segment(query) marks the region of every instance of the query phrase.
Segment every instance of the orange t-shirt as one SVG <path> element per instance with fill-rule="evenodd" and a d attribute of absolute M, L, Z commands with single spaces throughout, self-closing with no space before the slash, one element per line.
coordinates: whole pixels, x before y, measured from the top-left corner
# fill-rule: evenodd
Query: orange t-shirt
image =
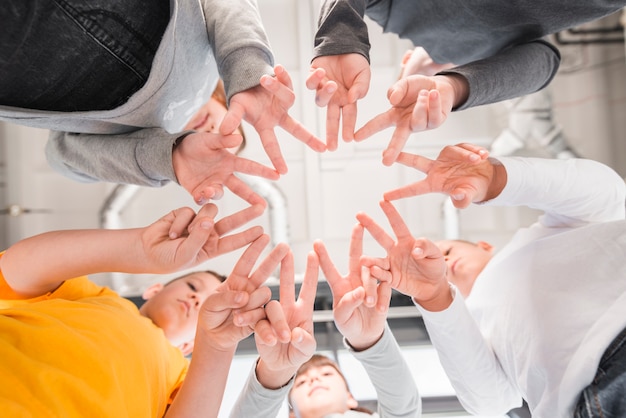
<path fill-rule="evenodd" d="M 188 367 L 188 361 L 179 350 L 168 342 L 161 329 L 140 314 L 135 305 L 109 289 L 95 284 L 84 277 L 68 280 L 53 292 L 36 298 L 22 299 L 9 288 L 0 270 L 0 409 L 6 417 L 125 417 L 134 418 L 163 416 L 167 406 L 182 383 Z"/>

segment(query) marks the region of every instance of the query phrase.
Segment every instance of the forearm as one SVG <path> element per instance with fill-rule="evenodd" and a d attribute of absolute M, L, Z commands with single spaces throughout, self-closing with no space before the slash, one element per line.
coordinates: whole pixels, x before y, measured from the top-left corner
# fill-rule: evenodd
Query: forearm
<path fill-rule="evenodd" d="M 293 375 L 285 380 L 280 378 L 282 382 L 281 386 L 274 389 L 270 389 L 259 382 L 258 375 L 258 361 L 251 371 L 245 385 L 234 406 L 231 411 L 230 418 L 247 418 L 252 416 L 267 417 L 276 417 L 293 384 Z"/>
<path fill-rule="evenodd" d="M 432 312 L 416 304 L 422 315 L 431 341 L 437 351 L 442 365 L 460 401 L 465 409 L 471 413 L 483 415 L 499 415 L 504 414 L 510 410 L 521 405 L 521 397 L 515 388 L 509 381 L 495 355 L 483 337 L 478 326 L 470 314 L 460 293 L 453 287 L 454 302 L 445 310 L 440 312 Z"/>
<path fill-rule="evenodd" d="M 365 0 L 325 0 L 322 6 L 320 12 L 317 32 L 315 36 L 315 46 L 313 58 L 320 56 L 336 55 L 354 53 L 358 53 L 369 59 L 369 52 L 370 48 L 367 25 L 363 19 L 365 11 L 366 4 Z"/>
<path fill-rule="evenodd" d="M 364 367 L 377 393 L 380 415 L 387 418 L 396 417 L 421 417 L 421 398 L 409 367 L 390 329 L 386 326 L 382 336 L 373 346 L 363 351 L 349 350 L 359 360 Z"/>
<path fill-rule="evenodd" d="M 273 74 L 274 59 L 255 0 L 233 0 L 229 1 L 215 0 L 203 0 L 203 6 L 209 39 L 215 55 L 220 75 L 223 80 L 228 101 L 235 94 L 259 85 L 261 76 L 265 74 Z"/>
<path fill-rule="evenodd" d="M 596 161 L 581 159 L 560 160 L 554 159 L 501 157 L 500 160 L 507 173 L 506 185 L 497 197 L 483 204 L 497 206 L 526 206 L 544 211 L 545 215 L 540 219 L 545 226 L 579 226 L 585 223 L 611 221 L 625 218 L 626 185 L 616 172 L 607 166 Z"/>
<path fill-rule="evenodd" d="M 188 372 L 182 385 L 166 415 L 167 418 L 178 417 L 217 417 L 219 412 L 224 394 L 230 368 L 236 349 L 236 345 L 229 350 L 215 350 L 211 345 L 204 342 L 202 338 L 196 337 L 193 355 Z"/>
<path fill-rule="evenodd" d="M 129 133 L 112 135 L 106 134 L 80 134 L 52 131 L 46 145 L 46 156 L 51 167 L 67 177 L 84 182 L 104 181 L 122 184 L 133 184 L 154 187 L 160 187 L 176 179 L 172 164 L 172 149 L 175 142 L 183 133 L 170 134 L 159 128 L 137 130 Z"/>
<path fill-rule="evenodd" d="M 461 110 L 476 106 L 498 102 L 532 93 L 537 91 L 547 86 L 556 74 L 560 63 L 560 55 L 557 49 L 545 41 L 534 41 L 507 49 L 496 55 L 488 58 L 463 65 L 438 73 L 440 75 L 455 75 L 464 77 L 467 81 L 469 88 L 467 99 L 453 108 L 455 110 Z"/>
<path fill-rule="evenodd" d="M 63 281 L 77 277 L 96 273 L 117 271 L 130 273 L 141 272 L 148 272 L 141 244 L 141 229 L 108 230 L 102 229 L 92 230 L 69 230 L 49 232 L 22 240 L 10 247 L 0 261 L 0 267 L 7 282 L 16 292 L 28 296 L 37 296 L 56 289 Z"/>

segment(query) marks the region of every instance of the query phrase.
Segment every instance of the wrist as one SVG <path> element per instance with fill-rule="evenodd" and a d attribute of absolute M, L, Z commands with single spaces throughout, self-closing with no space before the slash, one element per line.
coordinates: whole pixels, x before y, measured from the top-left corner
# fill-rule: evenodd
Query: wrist
<path fill-rule="evenodd" d="M 491 200 L 497 197 L 502 191 L 506 185 L 507 181 L 507 174 L 506 169 L 501 162 L 494 158 L 490 158 L 487 160 L 491 163 L 492 171 L 492 177 L 486 193 L 485 198 L 483 202 Z"/>
<path fill-rule="evenodd" d="M 259 358 L 255 368 L 255 372 L 257 379 L 262 386 L 267 389 L 274 390 L 280 389 L 290 383 L 298 368 L 293 366 L 275 368 L 270 365 L 261 358 Z"/>
<path fill-rule="evenodd" d="M 365 339 L 361 340 L 357 338 L 349 339 L 346 337 L 345 341 L 350 348 L 356 352 L 364 351 L 372 347 L 378 343 L 383 336 L 384 330 L 379 333 L 376 338 L 371 339 Z"/>
<path fill-rule="evenodd" d="M 437 312 L 442 311 L 446 309 L 451 305 L 453 301 L 453 297 L 450 285 L 446 280 L 439 286 L 437 290 L 430 295 L 430 297 L 423 298 L 413 297 L 413 301 L 418 304 L 423 308 L 428 311 L 433 312 Z"/>
<path fill-rule="evenodd" d="M 467 100 L 469 96 L 469 85 L 467 79 L 461 75 L 452 73 L 434 76 L 437 77 L 441 77 L 450 87 L 453 93 L 453 100 L 452 109 L 456 109 L 463 105 Z"/>

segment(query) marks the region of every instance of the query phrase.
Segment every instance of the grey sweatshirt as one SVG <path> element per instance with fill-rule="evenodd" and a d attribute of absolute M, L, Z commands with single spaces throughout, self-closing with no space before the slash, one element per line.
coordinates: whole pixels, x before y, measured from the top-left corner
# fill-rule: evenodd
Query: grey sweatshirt
<path fill-rule="evenodd" d="M 626 5 L 626 0 L 573 0 L 567 1 L 491 0 L 463 2 L 448 0 L 325 0 L 321 8 L 318 31 L 315 38 L 315 57 L 351 53 L 360 53 L 369 59 L 369 46 L 367 28 L 362 16 L 366 15 L 379 24 L 385 32 L 394 33 L 425 49 L 436 63 L 453 63 L 458 66 L 439 74 L 459 74 L 467 79 L 470 87 L 469 98 L 459 109 L 497 102 L 535 92 L 546 86 L 556 74 L 560 61 L 558 49 L 540 38 L 567 28 L 600 18 L 619 10 Z"/>
<path fill-rule="evenodd" d="M 258 85 L 262 74 L 273 74 L 273 56 L 259 16 L 255 0 L 171 0 L 171 18 L 155 56 L 149 78 L 145 85 L 118 108 L 106 111 L 70 112 L 51 112 L 0 106 L 0 119 L 13 123 L 52 130 L 45 150 L 50 166 L 63 174 L 78 181 L 104 181 L 152 186 L 160 186 L 176 180 L 172 165 L 172 148 L 186 123 L 210 97 L 220 76 L 224 81 L 228 98 L 237 93 Z"/>

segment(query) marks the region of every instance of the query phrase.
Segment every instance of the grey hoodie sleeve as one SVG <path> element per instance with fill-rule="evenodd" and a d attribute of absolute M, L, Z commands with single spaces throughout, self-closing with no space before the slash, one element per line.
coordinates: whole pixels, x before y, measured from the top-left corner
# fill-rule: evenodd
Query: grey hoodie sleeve
<path fill-rule="evenodd" d="M 560 63 L 560 54 L 557 48 L 542 39 L 509 48 L 491 57 L 466 64 L 442 72 L 438 74 L 457 74 L 462 76 L 468 81 L 470 89 L 468 98 L 465 103 L 454 110 L 461 110 L 481 105 L 493 103 L 533 93 L 543 88 L 549 84 L 556 74 Z"/>
<path fill-rule="evenodd" d="M 289 393 L 293 384 L 293 378 L 284 386 L 278 389 L 268 389 L 262 386 L 256 376 L 256 362 L 239 396 L 229 415 L 230 418 L 269 417 L 276 417 Z"/>
<path fill-rule="evenodd" d="M 178 138 L 184 137 L 187 133 L 170 134 L 159 128 L 138 130 L 134 132 L 117 135 L 78 134 L 65 132 L 51 131 L 46 147 L 46 156 L 51 167 L 65 176 L 81 182 L 94 182 L 99 181 L 155 187 L 159 187 L 176 180 L 172 164 L 172 148 Z"/>
<path fill-rule="evenodd" d="M 321 56 L 338 55 L 352 53 L 358 53 L 369 59 L 370 46 L 367 26 L 364 19 L 366 4 L 365 0 L 327 0 L 322 5 L 319 16 L 318 27 L 315 37 L 314 58 Z"/>
<path fill-rule="evenodd" d="M 260 84 L 260 77 L 265 74 L 273 74 L 274 58 L 260 16 L 256 0 L 202 0 L 209 41 L 215 54 L 220 75 L 223 80 L 228 100 L 235 94 L 256 86 Z"/>
<path fill-rule="evenodd" d="M 378 411 L 381 418 L 417 418 L 421 416 L 421 398 L 416 384 L 409 367 L 388 325 L 387 324 L 381 338 L 375 345 L 366 350 L 358 352 L 353 350 L 344 338 L 344 344 L 355 358 L 363 365 L 376 391 L 378 399 Z"/>

